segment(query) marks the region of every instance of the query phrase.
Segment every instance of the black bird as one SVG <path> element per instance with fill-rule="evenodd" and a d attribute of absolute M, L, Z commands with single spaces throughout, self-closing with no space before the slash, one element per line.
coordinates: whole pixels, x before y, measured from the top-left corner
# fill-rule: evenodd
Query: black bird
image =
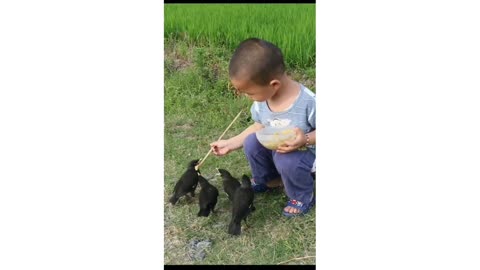
<path fill-rule="evenodd" d="M 242 183 L 240 187 L 236 190 L 233 198 L 232 217 L 231 221 L 229 225 L 228 233 L 234 235 L 240 235 L 241 231 L 241 222 L 243 219 L 246 223 L 247 216 L 256 209 L 253 205 L 254 193 L 249 177 L 243 174 L 242 179 Z"/>
<path fill-rule="evenodd" d="M 222 176 L 223 182 L 224 191 L 226 192 L 230 201 L 233 201 L 234 194 L 237 189 L 240 185 L 239 181 L 230 174 L 227 170 L 223 169 L 217 169 L 217 170 L 220 174 Z"/>
<path fill-rule="evenodd" d="M 198 184 L 198 177 L 200 172 L 195 169 L 195 167 L 198 163 L 199 159 L 193 160 L 189 162 L 187 170 L 185 171 L 176 184 L 174 188 L 174 193 L 169 200 L 172 205 L 175 205 L 179 198 L 185 195 L 190 192 L 190 193 L 193 198 L 195 196 L 194 192 Z"/>
<path fill-rule="evenodd" d="M 201 216 L 208 217 L 210 213 L 210 211 L 214 212 L 214 209 L 217 202 L 217 200 L 219 193 L 217 188 L 209 183 L 207 179 L 206 179 L 200 175 L 199 177 L 199 181 L 201 188 L 199 195 L 199 203 L 200 209 L 198 213 L 199 218 Z"/>

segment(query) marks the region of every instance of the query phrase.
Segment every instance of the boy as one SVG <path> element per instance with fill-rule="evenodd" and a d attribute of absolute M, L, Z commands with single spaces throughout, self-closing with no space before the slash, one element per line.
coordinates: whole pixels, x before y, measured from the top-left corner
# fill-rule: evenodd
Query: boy
<path fill-rule="evenodd" d="M 210 144 L 216 156 L 223 156 L 233 151 L 243 147 L 253 175 L 252 184 L 255 192 L 264 192 L 282 181 L 289 200 L 282 213 L 289 217 L 305 214 L 314 204 L 312 168 L 315 160 L 316 125 L 315 106 L 315 94 L 304 86 L 288 77 L 285 71 L 285 66 L 282 53 L 279 48 L 269 42 L 254 37 L 241 42 L 233 54 L 229 67 L 229 74 L 231 82 L 238 92 L 242 93 L 254 101 L 250 112 L 255 123 L 236 136 L 226 140 L 220 140 Z M 266 148 L 257 141 L 255 132 L 268 125 L 281 126 L 289 124 L 295 125 L 296 138 L 283 144 L 273 151 Z M 307 150 L 301 150 L 305 145 Z"/>

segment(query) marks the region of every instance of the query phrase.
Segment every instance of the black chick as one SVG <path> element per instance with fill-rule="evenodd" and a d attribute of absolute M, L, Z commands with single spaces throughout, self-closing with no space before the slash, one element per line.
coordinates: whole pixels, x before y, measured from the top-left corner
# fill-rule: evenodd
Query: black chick
<path fill-rule="evenodd" d="M 226 192 L 230 201 L 233 201 L 233 199 L 235 192 L 240 185 L 239 181 L 230 174 L 227 170 L 221 169 L 217 169 L 217 170 L 220 174 L 222 176 L 223 182 L 224 191 Z"/>
<path fill-rule="evenodd" d="M 234 235 L 240 235 L 241 231 L 241 222 L 243 219 L 246 223 L 247 216 L 256 209 L 253 205 L 254 193 L 249 177 L 243 174 L 242 179 L 242 184 L 235 192 L 233 200 L 232 214 L 232 218 L 228 229 L 228 233 Z"/>
<path fill-rule="evenodd" d="M 217 202 L 217 200 L 219 193 L 217 188 L 209 183 L 205 178 L 200 175 L 199 177 L 199 181 L 201 188 L 201 190 L 199 194 L 199 203 L 200 209 L 198 213 L 199 218 L 201 216 L 208 217 L 210 213 L 210 211 L 214 212 L 214 209 Z"/>
<path fill-rule="evenodd" d="M 195 169 L 195 167 L 198 163 L 199 159 L 193 160 L 189 162 L 187 170 L 185 171 L 176 184 L 174 188 L 174 193 L 169 200 L 172 205 L 175 205 L 179 198 L 185 195 L 190 192 L 191 196 L 194 197 L 194 193 L 196 188 L 198 184 L 198 176 L 200 172 Z"/>

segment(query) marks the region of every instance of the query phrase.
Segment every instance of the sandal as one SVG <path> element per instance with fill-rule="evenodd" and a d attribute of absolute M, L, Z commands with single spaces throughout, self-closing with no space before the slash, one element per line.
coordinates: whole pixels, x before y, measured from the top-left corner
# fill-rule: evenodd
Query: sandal
<path fill-rule="evenodd" d="M 300 212 L 296 213 L 290 213 L 283 210 L 283 215 L 287 217 L 292 217 L 305 215 L 314 205 L 315 203 L 315 198 L 314 196 L 309 204 L 303 204 L 302 202 L 295 200 L 289 200 L 286 206 L 285 207 L 289 206 L 296 209 L 300 210 Z"/>
<path fill-rule="evenodd" d="M 270 190 L 273 188 L 270 188 L 264 184 L 257 184 L 253 178 L 251 179 L 252 187 L 255 193 L 262 193 Z"/>

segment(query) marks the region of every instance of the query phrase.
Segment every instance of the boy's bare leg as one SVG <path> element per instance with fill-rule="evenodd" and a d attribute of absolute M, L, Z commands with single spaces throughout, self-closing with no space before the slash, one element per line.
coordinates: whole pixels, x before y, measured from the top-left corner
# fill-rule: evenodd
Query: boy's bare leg
<path fill-rule="evenodd" d="M 267 187 L 272 188 L 283 187 L 283 183 L 281 178 L 278 178 L 274 179 L 266 183 Z"/>

